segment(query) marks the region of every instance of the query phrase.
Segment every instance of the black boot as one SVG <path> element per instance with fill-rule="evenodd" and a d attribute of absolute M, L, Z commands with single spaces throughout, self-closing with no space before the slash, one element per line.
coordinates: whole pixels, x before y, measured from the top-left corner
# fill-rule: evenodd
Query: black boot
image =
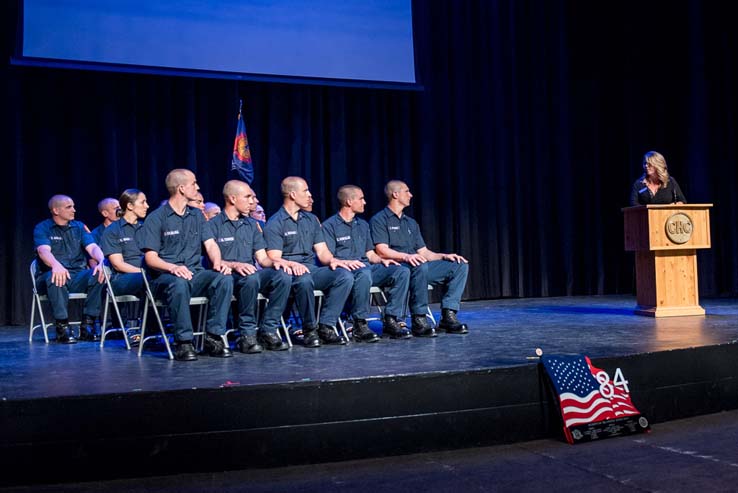
<path fill-rule="evenodd" d="M 323 324 L 319 324 L 318 331 L 317 331 L 320 339 L 323 343 L 331 345 L 344 345 L 347 341 L 341 336 L 337 335 L 335 328 L 331 326 Z"/>
<path fill-rule="evenodd" d="M 77 342 L 77 339 L 73 335 L 70 329 L 67 321 L 61 321 L 57 320 L 55 326 L 56 326 L 57 342 L 64 344 L 73 344 Z"/>
<path fill-rule="evenodd" d="M 411 333 L 406 327 L 405 322 L 399 322 L 394 315 L 385 315 L 383 322 L 383 336 L 387 336 L 393 339 L 407 339 L 412 337 Z"/>
<path fill-rule="evenodd" d="M 307 326 L 303 331 L 303 343 L 304 347 L 311 348 L 317 348 L 321 346 L 321 342 L 318 333 L 317 329 L 313 326 Z"/>
<path fill-rule="evenodd" d="M 456 311 L 448 308 L 442 308 L 442 318 L 438 326 L 439 330 L 443 330 L 451 334 L 466 334 L 469 332 L 466 324 L 460 323 L 456 316 Z"/>
<path fill-rule="evenodd" d="M 257 335 L 257 339 L 260 344 L 268 350 L 273 351 L 280 351 L 289 349 L 289 345 L 284 342 L 277 332 L 266 332 L 260 330 Z"/>
<path fill-rule="evenodd" d="M 94 319 L 89 316 L 85 316 L 80 326 L 80 332 L 79 339 L 83 341 L 97 342 L 100 340 L 100 336 L 95 325 Z"/>
<path fill-rule="evenodd" d="M 369 328 L 366 320 L 362 319 L 354 319 L 353 328 L 353 337 L 356 342 L 376 342 L 379 340 L 379 336 L 370 329 Z"/>
<path fill-rule="evenodd" d="M 436 337 L 437 335 L 435 331 L 428 323 L 427 318 L 425 314 L 412 314 L 412 332 L 413 336 L 418 337 Z"/>
<path fill-rule="evenodd" d="M 232 357 L 233 353 L 220 335 L 215 335 L 207 332 L 204 344 L 204 349 L 210 356 L 224 358 Z"/>
<path fill-rule="evenodd" d="M 175 360 L 180 361 L 194 361 L 198 359 L 197 354 L 190 340 L 185 342 L 178 342 L 175 349 L 174 356 Z"/>
<path fill-rule="evenodd" d="M 256 336 L 250 335 L 246 335 L 239 338 L 236 344 L 239 351 L 246 354 L 255 354 L 263 352 L 263 347 L 259 343 Z"/>

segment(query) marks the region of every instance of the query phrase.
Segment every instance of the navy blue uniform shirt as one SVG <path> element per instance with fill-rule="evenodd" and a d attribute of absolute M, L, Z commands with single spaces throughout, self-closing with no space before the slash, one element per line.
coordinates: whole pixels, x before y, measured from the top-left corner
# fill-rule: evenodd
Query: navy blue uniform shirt
<path fill-rule="evenodd" d="M 206 226 L 206 221 L 202 212 L 198 209 L 187 206 L 182 216 L 178 215 L 167 202 L 148 216 L 139 234 L 139 246 L 143 252 L 150 251 L 156 251 L 162 260 L 178 265 L 183 265 L 194 272 L 203 268 L 201 261 L 202 244 L 212 237 L 209 230 Z"/>
<path fill-rule="evenodd" d="M 366 252 L 372 250 L 374 246 L 372 242 L 369 225 L 365 220 L 355 217 L 350 222 L 346 222 L 339 214 L 335 214 L 322 223 L 323 231 L 326 244 L 333 255 L 340 260 L 359 260 L 364 262 L 368 262 Z"/>
<path fill-rule="evenodd" d="M 224 210 L 207 222 L 211 236 L 214 237 L 221 251 L 222 260 L 241 262 L 254 264 L 253 254 L 256 250 L 266 249 L 266 244 L 261 227 L 253 218 L 242 216 L 235 220 L 230 220 Z"/>
<path fill-rule="evenodd" d="M 281 250 L 283 259 L 309 265 L 315 265 L 315 255 L 313 249 L 313 245 L 324 242 L 323 235 L 319 221 L 315 215 L 301 210 L 298 214 L 297 221 L 293 219 L 282 206 L 267 222 L 264 234 L 268 250 Z"/>
<path fill-rule="evenodd" d="M 124 262 L 137 267 L 141 267 L 142 263 L 142 255 L 137 236 L 142 228 L 142 222 L 138 222 L 134 224 L 128 223 L 123 217 L 112 223 L 104 230 L 100 246 L 106 258 L 112 254 L 122 254 Z"/>
<path fill-rule="evenodd" d="M 386 244 L 392 249 L 403 253 L 412 254 L 417 253 L 418 250 L 426 246 L 421 233 L 418 223 L 410 217 L 404 214 L 399 217 L 387 207 L 371 217 L 371 234 L 375 245 L 382 243 Z"/>
<path fill-rule="evenodd" d="M 85 247 L 96 242 L 82 222 L 74 220 L 65 226 L 58 225 L 51 219 L 46 219 L 34 227 L 34 249 L 42 245 L 49 245 L 52 253 L 58 262 L 64 266 L 67 270 L 76 271 L 87 269 L 87 258 Z M 39 258 L 38 267 L 38 273 L 49 271 L 51 269 Z"/>
<path fill-rule="evenodd" d="M 102 238 L 104 232 L 107 228 L 105 227 L 104 223 L 102 223 L 99 225 L 91 231 L 91 233 L 96 243 L 99 245 L 101 244 Z"/>

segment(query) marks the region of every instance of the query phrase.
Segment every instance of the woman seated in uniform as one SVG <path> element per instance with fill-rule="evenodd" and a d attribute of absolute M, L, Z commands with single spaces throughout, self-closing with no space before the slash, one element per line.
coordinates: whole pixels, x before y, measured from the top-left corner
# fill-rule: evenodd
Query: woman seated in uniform
<path fill-rule="evenodd" d="M 659 153 L 655 151 L 651 151 L 644 154 L 643 163 L 644 174 L 633 184 L 629 203 L 633 206 L 637 205 L 656 204 L 686 203 L 686 199 L 675 179 L 669 175 L 665 158 Z"/>

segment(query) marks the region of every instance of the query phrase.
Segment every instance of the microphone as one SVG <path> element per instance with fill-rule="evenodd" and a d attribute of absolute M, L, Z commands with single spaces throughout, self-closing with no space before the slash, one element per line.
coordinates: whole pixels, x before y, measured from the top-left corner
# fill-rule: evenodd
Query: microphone
<path fill-rule="evenodd" d="M 671 203 L 675 203 L 678 202 L 677 194 L 676 193 L 676 189 L 672 183 L 672 190 L 673 202 Z"/>

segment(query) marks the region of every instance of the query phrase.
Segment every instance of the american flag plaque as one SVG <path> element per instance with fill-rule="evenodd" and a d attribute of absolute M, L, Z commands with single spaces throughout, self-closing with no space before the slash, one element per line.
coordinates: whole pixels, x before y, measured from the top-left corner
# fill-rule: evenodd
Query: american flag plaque
<path fill-rule="evenodd" d="M 542 355 L 541 363 L 549 376 L 559 403 L 565 437 L 570 444 L 635 433 L 647 432 L 650 428 L 648 421 L 635 407 L 631 401 L 628 384 L 619 367 L 611 378 L 607 372 L 593 366 L 589 358 L 583 355 Z"/>

